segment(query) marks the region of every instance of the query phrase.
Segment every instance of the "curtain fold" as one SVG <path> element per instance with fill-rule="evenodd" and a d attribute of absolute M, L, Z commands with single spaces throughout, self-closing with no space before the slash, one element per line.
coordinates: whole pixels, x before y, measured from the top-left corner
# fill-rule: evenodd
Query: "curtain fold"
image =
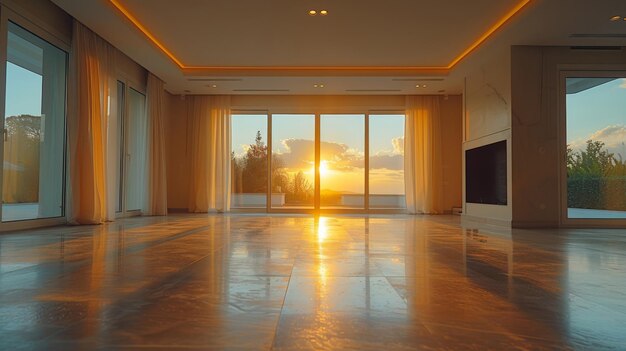
<path fill-rule="evenodd" d="M 75 224 L 98 224 L 112 218 L 107 210 L 107 129 L 110 106 L 110 94 L 112 77 L 115 69 L 115 49 L 109 44 L 79 22 L 74 21 L 70 68 L 68 104 L 68 149 L 69 157 L 68 168 L 69 174 L 68 197 L 68 222 Z"/>
<path fill-rule="evenodd" d="M 443 213 L 441 195 L 442 197 L 441 129 L 439 96 L 407 96 L 406 101 L 405 138 L 405 184 L 407 211 L 413 214 L 438 214 Z"/>
<path fill-rule="evenodd" d="M 193 96 L 188 98 L 188 108 L 191 128 L 190 132 L 189 145 L 191 151 L 189 189 L 189 203 L 188 207 L 190 212 L 206 212 L 211 211 L 226 212 L 230 210 L 230 174 L 231 170 L 230 116 L 230 96 Z"/>
<path fill-rule="evenodd" d="M 145 203 L 142 211 L 144 215 L 167 215 L 167 191 L 166 168 L 166 154 L 164 128 L 165 123 L 164 119 L 165 109 L 164 104 L 165 96 L 164 83 L 158 78 L 149 72 L 147 83 L 147 114 L 148 120 L 146 173 L 147 177 Z"/>

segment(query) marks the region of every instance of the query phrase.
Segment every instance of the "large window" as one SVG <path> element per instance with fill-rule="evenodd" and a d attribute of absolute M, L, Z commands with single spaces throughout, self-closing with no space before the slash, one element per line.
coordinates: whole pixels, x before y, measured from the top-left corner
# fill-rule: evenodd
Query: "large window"
<path fill-rule="evenodd" d="M 320 125 L 320 159 L 319 164 L 320 186 L 320 199 L 322 208 L 352 208 L 363 209 L 365 205 L 365 164 L 364 160 L 365 142 L 365 115 L 361 114 L 338 115 L 322 114 Z"/>
<path fill-rule="evenodd" d="M 365 114 L 234 114 L 231 119 L 232 141 L 232 208 L 262 208 L 274 211 L 309 210 L 314 209 L 351 211 L 401 209 L 405 208 L 404 183 L 404 114 Z"/>
<path fill-rule="evenodd" d="M 405 199 L 404 176 L 404 130 L 405 116 L 400 114 L 369 115 L 369 208 L 402 208 L 406 206 Z"/>
<path fill-rule="evenodd" d="M 603 75 L 594 72 L 589 74 L 576 74 L 565 79 L 566 95 L 567 189 L 567 219 L 626 219 L 626 80 L 625 76 Z"/>
<path fill-rule="evenodd" d="M 5 111 L 2 121 L 4 130 L 3 142 L 2 213 L 2 221 L 10 221 L 60 217 L 64 215 L 64 174 L 65 136 L 65 100 L 67 53 L 13 23 L 8 22 L 7 46 Z"/>
<path fill-rule="evenodd" d="M 272 120 L 272 208 L 314 208 L 315 177 L 315 115 L 274 114 Z"/>
<path fill-rule="evenodd" d="M 117 150 L 119 157 L 119 170 L 116 176 L 116 181 L 118 192 L 117 212 L 123 215 L 134 215 L 139 214 L 143 204 L 144 197 L 146 172 L 147 124 L 146 96 L 137 90 L 128 86 L 125 82 L 117 81 L 117 117 L 116 124 Z"/>
<path fill-rule="evenodd" d="M 233 114 L 231 120 L 232 136 L 231 140 L 232 160 L 231 177 L 232 181 L 231 202 L 233 208 L 266 208 L 267 204 L 268 175 L 267 119 L 267 115 L 257 114 Z"/>

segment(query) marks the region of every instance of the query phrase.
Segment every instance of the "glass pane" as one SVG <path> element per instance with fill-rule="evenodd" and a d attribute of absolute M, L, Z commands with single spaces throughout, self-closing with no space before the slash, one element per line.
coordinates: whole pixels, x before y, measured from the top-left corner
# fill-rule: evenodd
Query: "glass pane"
<path fill-rule="evenodd" d="M 232 186 L 231 193 L 231 208 L 265 208 L 267 201 L 267 145 L 265 139 L 267 135 L 267 115 L 241 115 L 233 114 L 231 118 L 232 141 L 231 139 L 232 160 L 231 181 Z"/>
<path fill-rule="evenodd" d="M 365 138 L 364 131 L 365 116 L 361 114 L 350 115 L 346 114 L 340 115 L 325 114 L 320 117 L 320 162 L 319 166 L 320 180 L 320 207 L 325 208 L 364 208 L 364 191 L 365 187 L 364 180 L 364 142 Z"/>
<path fill-rule="evenodd" d="M 369 122 L 369 192 L 369 207 L 377 209 L 392 208 L 405 208 L 404 167 L 404 128 L 405 116 L 400 114 L 393 115 L 369 115 Z"/>
<path fill-rule="evenodd" d="M 315 115 L 272 114 L 272 208 L 312 208 L 314 204 L 314 195 L 315 177 L 314 173 L 315 153 Z"/>
<path fill-rule="evenodd" d="M 66 53 L 9 21 L 7 41 L 6 85 L 4 126 L 5 126 L 3 161 L 2 208 L 2 221 L 10 221 L 63 216 L 64 201 L 64 165 L 65 121 Z"/>
<path fill-rule="evenodd" d="M 123 191 L 124 169 L 124 161 L 125 157 L 124 152 L 124 122 L 125 100 L 125 83 L 118 81 L 117 84 L 117 127 L 116 131 L 117 137 L 117 155 L 119 155 L 119 169 L 116 175 L 116 187 L 118 190 L 118 198 L 116 211 L 120 213 L 123 209 Z"/>
<path fill-rule="evenodd" d="M 569 218 L 596 218 L 601 219 L 626 218 L 626 78 L 603 78 L 581 77 L 581 78 L 566 78 L 567 172 L 567 197 Z"/>
<path fill-rule="evenodd" d="M 139 210 L 142 208 L 145 181 L 146 151 L 146 133 L 147 129 L 146 98 L 143 94 L 131 88 L 128 93 L 128 112 L 127 131 L 126 172 L 126 207 L 128 211 Z"/>

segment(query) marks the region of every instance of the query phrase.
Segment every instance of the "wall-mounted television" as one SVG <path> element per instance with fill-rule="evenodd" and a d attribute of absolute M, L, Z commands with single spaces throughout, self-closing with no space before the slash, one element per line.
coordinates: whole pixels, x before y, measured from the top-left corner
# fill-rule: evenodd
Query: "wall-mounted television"
<path fill-rule="evenodd" d="M 501 205 L 507 205 L 507 144 L 504 139 L 503 141 L 498 142 L 467 150 L 465 152 L 466 190 L 466 202 L 471 203 Z"/>

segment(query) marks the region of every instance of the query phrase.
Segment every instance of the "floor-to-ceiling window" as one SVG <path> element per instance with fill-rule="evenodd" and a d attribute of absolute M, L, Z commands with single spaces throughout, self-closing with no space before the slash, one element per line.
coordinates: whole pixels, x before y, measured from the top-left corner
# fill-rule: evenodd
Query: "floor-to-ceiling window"
<path fill-rule="evenodd" d="M 404 176 L 404 134 L 405 116 L 401 114 L 370 114 L 369 120 L 369 208 L 374 209 L 393 209 L 406 207 Z"/>
<path fill-rule="evenodd" d="M 626 72 L 577 72 L 568 74 L 565 78 L 566 171 L 566 218 L 572 220 L 613 220 L 626 219 L 626 77 Z"/>
<path fill-rule="evenodd" d="M 404 115 L 399 113 L 393 114 L 371 114 L 363 113 L 341 114 L 251 114 L 238 113 L 232 115 L 231 123 L 232 137 L 232 208 L 255 208 L 277 212 L 319 209 L 356 211 L 373 210 L 397 210 L 405 208 L 404 178 Z"/>
<path fill-rule="evenodd" d="M 8 22 L 6 53 L 6 75 L 4 103 L 2 156 L 3 160 L 2 185 L 2 222 L 60 217 L 64 216 L 65 170 L 65 113 L 67 53 L 18 25 L 12 22 Z"/>
<path fill-rule="evenodd" d="M 319 166 L 320 188 L 320 206 L 325 209 L 342 208 L 364 209 L 365 202 L 365 114 L 322 114 L 320 118 L 320 157 Z"/>
<path fill-rule="evenodd" d="M 144 201 L 146 169 L 146 138 L 147 126 L 146 95 L 124 82 L 117 81 L 117 99 L 116 120 L 117 128 L 116 133 L 118 161 L 119 168 L 116 178 L 116 183 L 118 191 L 117 212 L 122 215 L 135 215 L 140 213 Z"/>
<path fill-rule="evenodd" d="M 314 208 L 315 180 L 315 114 L 275 114 L 271 116 L 272 132 L 272 167 L 271 171 L 272 191 L 272 208 L 278 209 L 285 208 Z"/>
<path fill-rule="evenodd" d="M 116 212 L 121 213 L 124 211 L 124 201 L 125 157 L 125 129 L 124 125 L 125 105 L 126 84 L 120 81 L 117 81 L 117 97 L 116 104 L 117 102 L 116 115 L 116 153 L 118 157 L 118 170 L 116 173 L 116 187 L 117 191 Z"/>
<path fill-rule="evenodd" d="M 231 143 L 231 203 L 233 208 L 267 208 L 268 173 L 267 114 L 232 114 L 231 119 L 231 128 L 232 132 Z"/>

